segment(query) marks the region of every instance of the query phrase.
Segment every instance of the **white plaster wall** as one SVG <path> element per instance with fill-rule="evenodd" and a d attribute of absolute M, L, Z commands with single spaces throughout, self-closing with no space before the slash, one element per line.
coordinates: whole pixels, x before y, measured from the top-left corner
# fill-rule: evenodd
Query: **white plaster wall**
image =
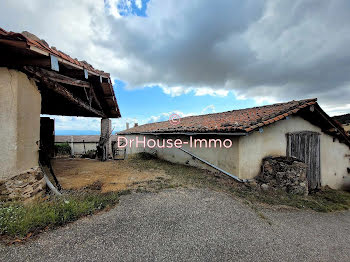
<path fill-rule="evenodd" d="M 230 148 L 220 147 L 215 148 L 212 143 L 210 148 L 200 148 L 198 143 L 196 149 L 194 146 L 190 147 L 189 142 L 189 136 L 162 136 L 158 137 L 151 135 L 146 136 L 146 142 L 150 139 L 172 139 L 173 142 L 176 139 L 180 139 L 184 142 L 188 142 L 188 144 L 183 144 L 182 148 L 209 162 L 234 175 L 237 175 L 238 169 L 238 137 L 225 137 L 221 136 L 211 137 L 206 137 L 206 140 L 213 139 L 221 139 L 221 141 L 228 139 L 232 140 L 232 145 Z M 186 164 L 210 170 L 214 170 L 214 169 L 198 160 L 194 160 L 191 156 L 177 148 L 173 147 L 174 148 L 143 148 L 142 146 L 137 148 L 134 142 L 130 147 L 130 142 L 127 148 L 127 155 L 141 152 L 156 153 L 159 158 L 175 163 Z M 125 135 L 129 143 L 132 139 L 136 140 L 136 135 Z M 203 137 L 193 136 L 192 139 L 203 139 Z M 140 142 L 144 136 L 138 136 Z"/>
<path fill-rule="evenodd" d="M 5 180 L 31 168 L 38 166 L 38 154 L 40 134 L 40 124 L 41 96 L 34 82 L 29 80 L 25 74 L 15 70 L 9 70 L 6 68 L 0 68 L 0 136 L 2 143 L 0 150 L 0 180 Z"/>
<path fill-rule="evenodd" d="M 262 158 L 269 156 L 286 156 L 286 144 L 287 142 L 286 133 L 290 132 L 305 131 L 314 131 L 320 133 L 321 169 L 321 182 L 323 186 L 327 185 L 336 189 L 340 188 L 348 175 L 347 172 L 347 167 L 350 167 L 349 157 L 344 156 L 350 153 L 349 147 L 337 141 L 333 142 L 333 137 L 323 133 L 319 127 L 313 125 L 309 122 L 298 116 L 292 116 L 264 128 L 263 133 L 255 132 L 239 139 L 239 178 L 252 178 L 259 174 Z"/>
<path fill-rule="evenodd" d="M 77 154 L 84 154 L 84 144 L 82 143 L 73 143 L 74 149 L 74 153 Z M 90 150 L 95 150 L 97 149 L 96 144 L 97 143 L 85 143 L 86 152 L 88 152 Z M 69 143 L 70 145 L 72 144 L 70 143 Z"/>

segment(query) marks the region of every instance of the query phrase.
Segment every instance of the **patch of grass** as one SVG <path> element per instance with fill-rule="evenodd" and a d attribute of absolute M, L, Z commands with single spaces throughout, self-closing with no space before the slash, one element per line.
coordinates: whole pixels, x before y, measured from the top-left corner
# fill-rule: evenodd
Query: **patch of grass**
<path fill-rule="evenodd" d="M 294 207 L 301 209 L 311 209 L 320 212 L 329 212 L 342 210 L 346 210 L 350 208 L 350 193 L 342 191 L 325 188 L 320 191 L 304 196 L 288 194 L 282 191 L 274 191 L 266 192 L 258 190 L 256 188 L 244 185 L 236 182 L 232 179 L 222 174 L 218 174 L 190 166 L 172 163 L 167 161 L 158 159 L 155 156 L 145 153 L 134 155 L 128 159 L 128 165 L 140 170 L 151 170 L 158 169 L 163 170 L 171 179 L 164 180 L 160 183 L 151 183 L 147 185 L 143 185 L 139 192 L 145 192 L 149 189 L 159 190 L 168 188 L 183 187 L 209 188 L 213 190 L 229 193 L 254 203 L 263 203 L 271 205 L 282 205 Z"/>
<path fill-rule="evenodd" d="M 145 171 L 160 170 L 164 171 L 171 179 L 164 179 L 162 178 L 157 180 L 157 184 L 152 181 L 152 183 L 147 183 L 152 186 L 157 186 L 161 189 L 170 188 L 181 187 L 179 186 L 186 187 L 207 188 L 218 189 L 222 188 L 223 184 L 217 184 L 218 180 L 222 179 L 224 175 L 217 175 L 212 172 L 194 167 L 180 164 L 173 163 L 163 160 L 156 158 L 153 155 L 147 156 L 147 153 L 131 155 L 128 159 L 128 165 L 137 170 Z M 232 180 L 226 180 L 231 184 Z"/>
<path fill-rule="evenodd" d="M 53 228 L 74 221 L 83 216 L 89 215 L 104 209 L 115 205 L 118 201 L 120 195 L 129 193 L 131 192 L 107 193 L 103 194 L 90 192 L 80 192 L 60 198 L 55 198 L 40 202 L 35 202 L 27 204 L 19 203 L 5 203 L 0 205 L 0 235 L 6 235 L 12 237 L 23 237 L 30 233 L 35 233 L 47 227 Z"/>
<path fill-rule="evenodd" d="M 348 210 L 350 207 L 350 193 L 342 191 L 325 188 L 315 193 L 310 194 L 307 196 L 296 195 L 288 194 L 282 191 L 275 191 L 265 192 L 259 191 L 253 188 L 245 187 L 246 188 L 240 187 L 242 188 L 232 188 L 231 191 L 238 196 L 246 199 L 252 202 L 257 202 L 264 203 L 272 205 L 282 205 L 294 207 L 301 209 L 311 209 L 320 212 L 328 212 L 344 210 Z"/>

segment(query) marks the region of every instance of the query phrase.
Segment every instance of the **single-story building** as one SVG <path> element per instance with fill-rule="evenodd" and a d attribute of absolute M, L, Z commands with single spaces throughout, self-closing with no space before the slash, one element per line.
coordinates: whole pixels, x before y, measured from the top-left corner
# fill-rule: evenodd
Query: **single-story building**
<path fill-rule="evenodd" d="M 55 137 L 55 141 L 53 142 L 58 145 L 67 143 L 70 145 L 72 153 L 75 155 L 79 155 L 86 154 L 88 151 L 93 150 L 97 150 L 97 146 L 99 142 L 100 138 L 100 135 L 75 135 L 71 136 L 65 135 L 56 135 Z M 112 146 L 115 142 L 116 137 L 112 136 L 111 138 Z"/>
<path fill-rule="evenodd" d="M 324 112 L 318 104 L 316 98 L 297 101 L 293 101 L 264 106 L 211 114 L 185 117 L 175 121 L 167 121 L 142 125 L 119 132 L 117 138 L 117 143 L 125 143 L 127 154 L 142 152 L 154 153 L 159 157 L 169 161 L 211 169 L 210 164 L 241 179 L 252 179 L 260 173 L 262 159 L 268 156 L 293 156 L 305 162 L 308 166 L 308 176 L 315 178 L 308 184 L 312 189 L 327 185 L 336 189 L 341 188 L 345 180 L 349 177 L 350 157 L 350 138 L 341 126 Z"/>
<path fill-rule="evenodd" d="M 27 198 L 39 192 L 44 180 L 39 164 L 39 148 L 41 153 L 53 145 L 54 125 L 48 118 L 41 119 L 40 114 L 91 117 L 101 117 L 101 136 L 105 138 L 107 147 L 111 153 L 110 139 L 111 127 L 111 118 L 121 117 L 109 74 L 94 68 L 85 61 L 79 61 L 60 51 L 54 47 L 50 47 L 47 42 L 28 32 L 16 33 L 0 29 L 0 136 L 2 143 L 0 150 L 0 199 Z"/>

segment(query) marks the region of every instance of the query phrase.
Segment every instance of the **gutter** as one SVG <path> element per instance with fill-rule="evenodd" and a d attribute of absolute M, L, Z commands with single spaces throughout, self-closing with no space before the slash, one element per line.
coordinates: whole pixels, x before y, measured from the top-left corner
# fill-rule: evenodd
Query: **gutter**
<path fill-rule="evenodd" d="M 47 185 L 54 194 L 60 196 L 62 195 L 62 193 L 58 191 L 58 190 L 51 182 L 47 176 L 45 171 L 43 167 L 39 161 L 39 164 L 40 168 L 43 173 L 44 177 L 44 179 Z"/>
<path fill-rule="evenodd" d="M 118 133 L 117 135 L 156 135 L 154 136 L 161 135 L 185 135 L 189 136 L 204 135 L 219 135 L 226 136 L 224 135 L 233 136 L 245 136 L 249 134 L 245 132 L 227 133 L 189 133 L 180 132 L 164 133 L 154 133 L 140 132 L 138 133 L 124 133 L 126 134 L 120 133 L 122 134 Z"/>
<path fill-rule="evenodd" d="M 203 159 L 184 149 L 180 148 L 178 148 L 182 151 L 188 154 L 202 162 L 219 171 L 232 178 L 237 181 L 241 183 L 245 183 L 250 181 L 247 179 L 241 179 L 236 176 L 233 175 L 218 167 Z"/>

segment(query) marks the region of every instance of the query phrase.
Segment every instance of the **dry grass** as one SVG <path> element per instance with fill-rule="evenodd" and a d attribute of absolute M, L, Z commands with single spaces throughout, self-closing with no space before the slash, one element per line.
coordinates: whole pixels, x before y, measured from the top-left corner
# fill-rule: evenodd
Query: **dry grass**
<path fill-rule="evenodd" d="M 308 196 L 293 195 L 278 191 L 264 192 L 248 185 L 237 183 L 232 179 L 222 174 L 215 174 L 211 172 L 193 167 L 171 163 L 140 154 L 133 157 L 128 164 L 135 169 L 144 170 L 163 170 L 169 179 L 160 182 L 144 184 L 139 185 L 141 191 L 154 190 L 156 191 L 164 188 L 183 187 L 209 188 L 213 190 L 225 192 L 231 194 L 240 198 L 251 204 L 261 203 L 278 206 L 288 206 L 300 209 L 311 209 L 320 212 L 329 212 L 343 210 L 348 210 L 350 207 L 350 193 L 326 188 Z"/>
<path fill-rule="evenodd" d="M 306 197 L 286 194 L 282 192 L 262 192 L 246 185 L 237 183 L 232 179 L 222 174 L 215 173 L 189 166 L 172 163 L 157 159 L 147 154 L 137 154 L 124 161 L 115 161 L 101 162 L 93 160 L 79 159 L 70 160 L 64 159 L 58 159 L 54 161 L 54 167 L 59 180 L 66 192 L 63 198 L 50 198 L 44 201 L 39 201 L 26 205 L 19 203 L 12 203 L 0 204 L 0 235 L 15 237 L 21 237 L 35 233 L 45 228 L 55 227 L 74 221 L 83 216 L 92 214 L 105 208 L 117 204 L 120 194 L 128 194 L 132 192 L 157 192 L 164 189 L 180 187 L 195 188 L 208 188 L 212 190 L 224 192 L 240 198 L 255 210 L 259 216 L 270 224 L 269 220 L 258 210 L 256 204 L 261 203 L 272 205 L 278 205 L 289 206 L 301 209 L 310 209 L 321 212 L 326 212 L 349 209 L 350 205 L 350 193 L 333 190 L 328 188 Z"/>
<path fill-rule="evenodd" d="M 148 154 L 143 153 L 130 156 L 127 160 L 121 161 L 100 162 L 93 160 L 76 159 L 71 161 L 67 160 L 56 160 L 55 165 L 55 171 L 59 170 L 58 177 L 64 188 L 81 189 L 93 187 L 98 187 L 103 192 L 124 190 L 128 189 L 138 192 L 157 192 L 163 189 L 179 187 L 206 188 L 231 194 L 251 203 L 262 203 L 272 205 L 279 205 L 295 207 L 301 209 L 311 209 L 321 212 L 326 212 L 349 209 L 350 205 L 350 194 L 346 192 L 338 191 L 327 188 L 314 194 L 304 197 L 305 196 L 292 195 L 277 191 L 263 192 L 249 186 L 235 182 L 234 180 L 222 174 L 214 173 L 208 171 L 185 165 L 171 163 L 163 160 L 158 159 Z"/>
<path fill-rule="evenodd" d="M 154 171 L 149 169 L 145 170 L 138 170 L 130 167 L 129 162 L 131 161 L 111 161 L 103 162 L 96 160 L 82 159 L 78 158 L 74 159 L 69 159 L 56 159 L 52 161 L 54 170 L 57 177 L 63 188 L 71 190 L 83 189 L 84 188 L 89 187 L 93 184 L 99 183 L 100 185 L 101 193 L 125 190 L 131 188 L 134 183 L 138 183 L 152 181 L 158 177 L 167 178 L 163 170 Z"/>

